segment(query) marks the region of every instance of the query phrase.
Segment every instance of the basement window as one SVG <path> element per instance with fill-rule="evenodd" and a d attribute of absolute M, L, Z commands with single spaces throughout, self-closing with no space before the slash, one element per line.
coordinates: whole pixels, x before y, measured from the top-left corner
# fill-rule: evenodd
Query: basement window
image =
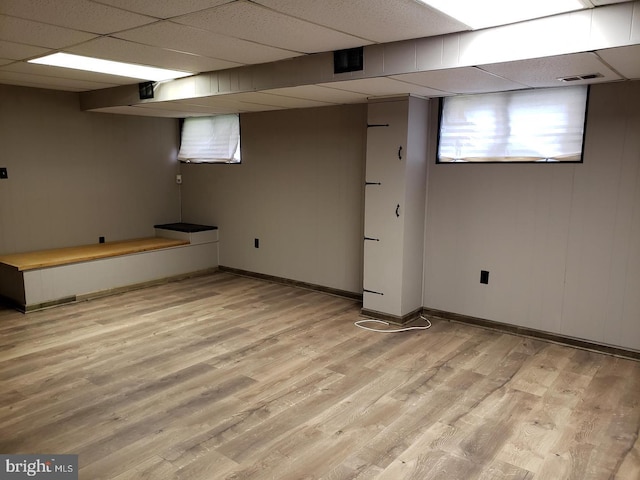
<path fill-rule="evenodd" d="M 240 127 L 239 114 L 222 115 L 203 117 L 191 117 L 184 119 L 181 134 L 181 144 L 177 160 L 187 163 L 240 163 L 241 159 L 240 144 Z"/>
<path fill-rule="evenodd" d="M 438 144 L 437 163 L 510 162 L 581 162 L 582 158 L 588 91 L 588 86 L 526 90 L 475 95 L 446 97 L 442 100 Z"/>

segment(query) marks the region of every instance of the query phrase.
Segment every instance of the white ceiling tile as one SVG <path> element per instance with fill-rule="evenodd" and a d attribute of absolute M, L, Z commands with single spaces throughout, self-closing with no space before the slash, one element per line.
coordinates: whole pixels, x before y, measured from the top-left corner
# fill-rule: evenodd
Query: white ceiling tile
<path fill-rule="evenodd" d="M 150 108 L 140 105 L 136 105 L 134 106 L 118 106 L 93 109 L 90 112 L 113 114 L 133 115 L 142 116 L 176 118 L 182 118 L 188 116 L 197 116 L 188 112 L 180 112 L 170 109 L 154 108 Z"/>
<path fill-rule="evenodd" d="M 235 38 L 231 38 L 200 29 L 180 25 L 167 21 L 162 22 L 113 35 L 116 37 L 140 43 L 198 55 L 232 61 L 244 64 L 250 64 L 268 62 L 289 58 L 299 55 L 295 52 L 262 45 Z"/>
<path fill-rule="evenodd" d="M 595 6 L 601 6 L 613 4 L 618 3 L 624 3 L 630 1 L 628 0 L 588 0 Z"/>
<path fill-rule="evenodd" d="M 272 93 L 277 95 L 288 96 L 296 98 L 301 98 L 331 103 L 361 103 L 367 101 L 367 95 L 360 93 L 352 92 L 329 87 L 330 86 L 310 85 L 300 86 L 267 90 L 266 93 Z"/>
<path fill-rule="evenodd" d="M 470 66 L 548 56 L 575 52 L 588 43 L 592 23 L 591 10 L 584 10 L 562 15 L 543 18 L 515 24 L 469 32 L 460 35 L 458 66 Z"/>
<path fill-rule="evenodd" d="M 175 22 L 207 30 L 219 34 L 255 42 L 289 50 L 307 53 L 314 53 L 358 46 L 371 43 L 365 40 L 276 12 L 258 5 L 240 1 L 174 19 Z"/>
<path fill-rule="evenodd" d="M 378 77 L 376 78 L 360 79 L 327 83 L 321 84 L 324 86 L 359 93 L 368 96 L 375 96 L 405 94 L 411 94 L 426 97 L 434 97 L 441 96 L 447 92 L 418 85 L 414 82 L 410 83 L 401 80 L 388 77 Z"/>
<path fill-rule="evenodd" d="M 593 13 L 589 47 L 593 49 L 602 49 L 617 46 L 629 42 L 632 34 L 632 27 L 634 3 L 626 3 L 603 8 L 596 8 L 592 10 Z"/>
<path fill-rule="evenodd" d="M 7 15 L 25 18 L 49 24 L 97 34 L 106 34 L 132 28 L 156 21 L 158 19 L 83 0 L 2 0 L 0 7 L 0 12 Z"/>
<path fill-rule="evenodd" d="M 304 108 L 330 105 L 337 103 L 344 103 L 344 95 L 350 95 L 343 91 L 339 102 L 333 102 L 326 98 L 322 100 L 317 99 L 320 95 L 319 91 L 332 89 L 313 86 L 309 86 L 307 91 L 308 95 L 304 96 L 301 89 L 307 87 L 297 87 L 293 89 L 278 89 L 278 91 L 260 92 L 249 92 L 236 94 L 201 97 L 182 100 L 162 102 L 150 102 L 138 105 L 147 109 L 158 109 L 167 112 L 173 112 L 172 116 L 179 117 L 198 115 L 207 115 L 241 112 L 261 111 L 294 108 Z M 366 101 L 366 97 L 355 94 L 350 94 L 353 103 Z"/>
<path fill-rule="evenodd" d="M 604 61 L 627 79 L 640 79 L 640 45 L 633 45 L 631 46 L 621 47 L 596 51 L 597 55 L 603 59 Z"/>
<path fill-rule="evenodd" d="M 46 54 L 51 50 L 49 49 L 0 40 L 0 57 L 15 60 L 28 59 Z"/>
<path fill-rule="evenodd" d="M 22 44 L 57 49 L 80 43 L 97 37 L 95 35 L 74 30 L 8 16 L 0 15 L 0 40 L 4 40 Z"/>
<path fill-rule="evenodd" d="M 132 78 L 74 69 L 22 62 L 18 62 L 10 65 L 2 67 L 2 71 L 27 74 L 53 78 L 66 78 L 76 80 L 114 85 L 118 85 L 135 84 L 141 81 L 140 79 L 132 79 Z"/>
<path fill-rule="evenodd" d="M 5 71 L 4 67 L 0 67 L 0 83 L 25 86 L 37 88 L 42 88 L 73 91 L 84 91 L 95 90 L 117 86 L 116 84 L 95 82 L 87 81 L 76 79 L 55 77 L 51 77 L 20 72 Z"/>
<path fill-rule="evenodd" d="M 238 100 L 243 102 L 282 108 L 304 108 L 330 105 L 330 103 L 307 99 L 290 97 L 260 92 L 248 92 L 229 95 L 227 97 L 232 100 Z"/>
<path fill-rule="evenodd" d="M 196 105 L 218 109 L 222 110 L 229 109 L 236 112 L 250 112 L 255 111 L 278 110 L 285 108 L 283 107 L 243 101 L 239 96 L 231 94 L 233 95 L 218 95 L 188 99 L 175 102 L 186 105 Z"/>
<path fill-rule="evenodd" d="M 57 50 L 192 72 L 213 72 L 208 78 L 197 77 L 199 87 L 192 94 L 264 90 L 263 94 L 233 97 L 218 95 L 204 111 L 257 111 L 318 102 L 350 103 L 367 97 L 409 93 L 426 97 L 511 89 L 554 84 L 556 78 L 597 64 L 604 81 L 617 80 L 616 69 L 626 77 L 637 79 L 640 37 L 640 1 L 594 0 L 595 4 L 621 3 L 492 29 L 468 32 L 465 26 L 413 0 L 13 0 L 0 0 L 0 82 L 76 91 L 97 89 L 140 80 L 113 77 L 16 62 Z M 364 71 L 333 75 L 331 51 L 357 45 L 367 45 Z M 369 44 L 373 42 L 395 42 L 414 38 L 415 55 L 401 43 Z M 575 52 L 595 51 L 601 54 L 602 63 L 587 52 L 574 57 Z M 300 52 L 327 50 L 326 54 L 300 56 Z M 197 24 L 197 28 L 169 21 L 165 18 Z M 104 32 L 126 29 L 104 36 L 88 32 Z M 231 68 L 252 63 L 252 68 Z M 452 32 L 463 33 L 431 37 Z M 297 57 L 289 62 L 274 62 Z M 166 106 L 162 112 L 175 110 Z"/>
<path fill-rule="evenodd" d="M 597 83 L 607 81 L 619 80 L 620 76 L 608 68 L 594 53 L 581 53 L 577 54 L 557 56 L 486 65 L 479 67 L 483 70 L 531 87 L 553 87 L 567 85 L 557 78 L 597 73 L 604 77 L 586 81 L 577 81 L 570 84 L 591 83 Z"/>
<path fill-rule="evenodd" d="M 525 88 L 527 86 L 491 74 L 474 67 L 459 68 L 415 73 L 393 76 L 392 78 L 447 92 L 463 94 L 464 93 L 481 93 L 513 90 Z"/>
<path fill-rule="evenodd" d="M 109 113 L 114 113 L 126 115 L 141 115 L 155 117 L 184 118 L 189 117 L 201 117 L 209 115 L 219 115 L 227 113 L 237 113 L 238 111 L 235 105 L 232 107 L 221 107 L 193 105 L 187 103 L 175 102 L 152 102 L 133 105 L 98 108 L 91 110 L 92 112 Z"/>
<path fill-rule="evenodd" d="M 636 2 L 633 6 L 632 30 L 631 35 L 630 42 L 636 44 L 640 43 L 640 2 Z"/>
<path fill-rule="evenodd" d="M 94 0 L 100 3 L 110 5 L 126 10 L 163 19 L 195 12 L 234 1 L 236 0 L 132 0 Z"/>
<path fill-rule="evenodd" d="M 125 40 L 108 37 L 101 37 L 96 39 L 65 50 L 71 53 L 99 58 L 153 66 L 196 73 L 231 68 L 239 65 L 237 63 L 191 54 L 136 43 Z"/>
<path fill-rule="evenodd" d="M 386 80 L 394 81 L 396 85 L 388 87 L 388 91 L 382 95 L 401 93 L 404 92 L 414 95 L 425 97 L 437 97 L 447 95 L 449 94 L 449 92 L 439 89 L 417 85 L 413 83 L 404 81 L 400 79 L 390 77 Z"/>
<path fill-rule="evenodd" d="M 163 116 L 171 116 L 177 118 L 182 118 L 196 116 L 203 116 L 226 113 L 234 113 L 232 109 L 218 109 L 213 107 L 209 107 L 187 104 L 181 104 L 174 102 L 151 102 L 137 105 L 135 106 L 148 110 L 159 110 L 163 112 Z"/>
<path fill-rule="evenodd" d="M 188 99 L 177 100 L 169 102 L 163 102 L 164 104 L 168 104 L 173 103 L 179 105 L 188 105 L 200 107 L 208 107 L 223 106 L 227 107 L 237 102 L 230 101 L 228 95 L 210 95 L 212 96 L 196 97 Z"/>
<path fill-rule="evenodd" d="M 255 0 L 255 2 L 286 14 L 341 31 L 375 42 L 388 42 L 468 30 L 467 26 L 433 9 L 414 0 L 295 0 Z"/>

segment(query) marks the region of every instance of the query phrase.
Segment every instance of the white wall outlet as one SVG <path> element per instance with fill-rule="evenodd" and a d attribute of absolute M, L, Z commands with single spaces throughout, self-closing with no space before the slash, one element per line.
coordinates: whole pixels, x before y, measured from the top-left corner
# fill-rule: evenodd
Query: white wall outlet
<path fill-rule="evenodd" d="M 181 174 L 177 174 L 176 177 L 176 184 L 182 184 L 182 176 Z"/>

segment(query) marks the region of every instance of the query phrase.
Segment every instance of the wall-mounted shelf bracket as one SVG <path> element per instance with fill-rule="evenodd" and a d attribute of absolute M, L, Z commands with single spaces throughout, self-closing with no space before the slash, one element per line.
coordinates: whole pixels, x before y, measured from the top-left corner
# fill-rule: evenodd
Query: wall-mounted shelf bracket
<path fill-rule="evenodd" d="M 366 289 L 363 289 L 364 294 L 365 293 L 369 293 L 383 296 L 384 294 L 380 292 L 375 291 Z"/>

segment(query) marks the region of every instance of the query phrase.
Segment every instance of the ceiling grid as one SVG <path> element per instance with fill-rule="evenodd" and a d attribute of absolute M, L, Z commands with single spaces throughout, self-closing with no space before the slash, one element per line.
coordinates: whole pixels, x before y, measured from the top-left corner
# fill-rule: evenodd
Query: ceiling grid
<path fill-rule="evenodd" d="M 581 81 L 589 83 L 640 79 L 640 1 L 608 0 L 588 0 L 586 9 L 545 18 L 472 31 L 469 26 L 415 0 L 215 0 L 0 0 L 0 83 L 81 92 L 84 107 L 108 112 L 181 117 L 196 115 L 366 102 L 369 97 L 402 94 L 411 94 L 426 97 L 561 85 L 557 78 L 599 73 L 597 78 Z M 27 61 L 56 51 L 190 72 L 194 76 L 158 84 L 154 100 L 141 102 L 137 96 L 137 79 L 32 64 Z M 334 75 L 331 50 L 364 47 L 364 71 Z"/>

